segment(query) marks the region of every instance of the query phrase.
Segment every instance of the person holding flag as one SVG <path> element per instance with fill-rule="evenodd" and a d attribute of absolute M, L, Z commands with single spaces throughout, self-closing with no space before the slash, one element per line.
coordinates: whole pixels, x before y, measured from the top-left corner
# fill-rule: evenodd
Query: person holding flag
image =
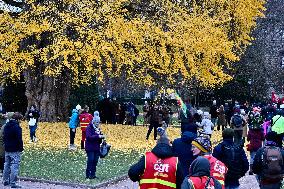
<path fill-rule="evenodd" d="M 193 122 L 193 116 L 191 112 L 191 106 L 188 99 L 186 103 L 185 104 L 182 100 L 180 96 L 176 93 L 175 94 L 177 102 L 180 107 L 180 111 L 179 116 L 181 124 L 181 132 L 183 133 L 185 131 L 189 131 L 194 133 L 197 134 L 197 130 L 198 126 Z"/>

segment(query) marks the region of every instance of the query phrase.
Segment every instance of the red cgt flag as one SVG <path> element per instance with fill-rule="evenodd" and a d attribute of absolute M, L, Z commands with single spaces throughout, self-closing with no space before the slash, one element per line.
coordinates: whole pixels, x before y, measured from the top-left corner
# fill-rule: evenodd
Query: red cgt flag
<path fill-rule="evenodd" d="M 271 98 L 272 102 L 277 103 L 278 103 L 280 99 L 279 100 L 278 94 L 277 96 L 273 90 L 272 95 L 272 100 Z"/>

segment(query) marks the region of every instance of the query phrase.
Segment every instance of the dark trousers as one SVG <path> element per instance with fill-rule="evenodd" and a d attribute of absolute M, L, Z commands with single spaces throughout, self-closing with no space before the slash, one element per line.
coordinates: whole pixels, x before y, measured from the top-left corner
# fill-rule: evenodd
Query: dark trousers
<path fill-rule="evenodd" d="M 86 174 L 86 178 L 94 178 L 96 175 L 96 168 L 99 158 L 99 150 L 98 152 L 90 151 L 85 152 L 87 153 L 87 163 Z"/>
<path fill-rule="evenodd" d="M 76 129 L 75 129 L 74 133 L 70 127 L 70 145 L 74 145 L 74 141 L 76 133 Z"/>
<path fill-rule="evenodd" d="M 280 189 L 281 187 L 281 182 L 273 184 L 261 185 L 260 184 L 260 189 Z"/>
<path fill-rule="evenodd" d="M 159 122 L 155 121 L 156 122 L 152 121 L 152 123 L 151 121 L 149 127 L 146 138 L 148 140 L 151 133 L 154 127 L 154 140 L 158 139 L 157 138 L 157 129 L 159 126 Z"/>
<path fill-rule="evenodd" d="M 33 141 L 36 136 L 35 133 L 36 133 L 37 125 L 33 126 L 29 126 L 30 133 L 30 137 L 32 141 Z"/>
<path fill-rule="evenodd" d="M 133 126 L 135 126 L 137 125 L 136 120 L 137 122 L 137 116 L 134 116 L 133 119 L 133 124 L 132 122 Z"/>
<path fill-rule="evenodd" d="M 225 125 L 217 125 L 217 129 L 219 132 L 221 126 L 221 130 L 222 132 L 225 128 Z"/>
<path fill-rule="evenodd" d="M 4 157 L 0 157 L 0 172 L 3 172 L 4 168 L 5 158 Z"/>

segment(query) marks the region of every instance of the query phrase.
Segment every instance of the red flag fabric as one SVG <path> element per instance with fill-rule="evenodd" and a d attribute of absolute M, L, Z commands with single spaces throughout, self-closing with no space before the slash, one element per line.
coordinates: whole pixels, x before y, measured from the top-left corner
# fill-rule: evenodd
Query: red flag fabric
<path fill-rule="evenodd" d="M 271 98 L 272 102 L 277 103 L 278 103 L 280 99 L 279 100 L 278 94 L 277 96 L 273 90 L 272 93 L 272 100 Z"/>

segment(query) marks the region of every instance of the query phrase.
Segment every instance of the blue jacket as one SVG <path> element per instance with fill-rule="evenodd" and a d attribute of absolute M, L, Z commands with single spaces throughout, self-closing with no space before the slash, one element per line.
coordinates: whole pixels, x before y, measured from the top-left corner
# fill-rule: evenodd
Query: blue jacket
<path fill-rule="evenodd" d="M 23 150 L 22 130 L 22 129 L 20 126 L 18 121 L 14 120 L 10 120 L 6 125 L 4 129 L 4 138 L 3 136 L 5 151 L 8 152 L 22 152 Z"/>
<path fill-rule="evenodd" d="M 173 141 L 172 148 L 175 156 L 178 157 L 180 163 L 183 170 L 184 176 L 187 176 L 189 173 L 189 169 L 190 165 L 194 159 L 193 154 L 191 149 L 192 147 L 192 142 L 197 136 L 197 135 L 189 131 L 185 131 L 182 135 L 181 138 L 178 138 Z"/>
<path fill-rule="evenodd" d="M 229 167 L 223 159 L 224 159 L 223 156 L 224 158 L 222 147 L 223 145 L 230 146 L 234 145 L 233 139 L 224 139 L 223 141 L 214 148 L 213 153 L 212 155 L 216 158 L 221 161 L 229 168 Z M 247 157 L 243 148 L 242 147 L 240 153 L 241 157 L 238 161 L 238 165 L 236 162 L 236 165 L 231 165 L 234 166 L 241 166 L 242 168 L 242 175 L 240 176 L 245 176 L 245 173 L 248 171 L 249 167 L 249 163 Z M 241 185 L 239 183 L 239 178 L 235 178 L 237 177 L 234 175 L 228 175 L 227 173 L 225 180 L 225 186 L 230 186 L 232 187 Z M 228 177 L 232 178 L 234 179 L 229 179 Z"/>
<path fill-rule="evenodd" d="M 79 114 L 78 110 L 74 109 L 72 111 L 72 115 L 69 122 L 69 127 L 72 129 L 74 129 L 78 127 L 79 121 Z"/>

